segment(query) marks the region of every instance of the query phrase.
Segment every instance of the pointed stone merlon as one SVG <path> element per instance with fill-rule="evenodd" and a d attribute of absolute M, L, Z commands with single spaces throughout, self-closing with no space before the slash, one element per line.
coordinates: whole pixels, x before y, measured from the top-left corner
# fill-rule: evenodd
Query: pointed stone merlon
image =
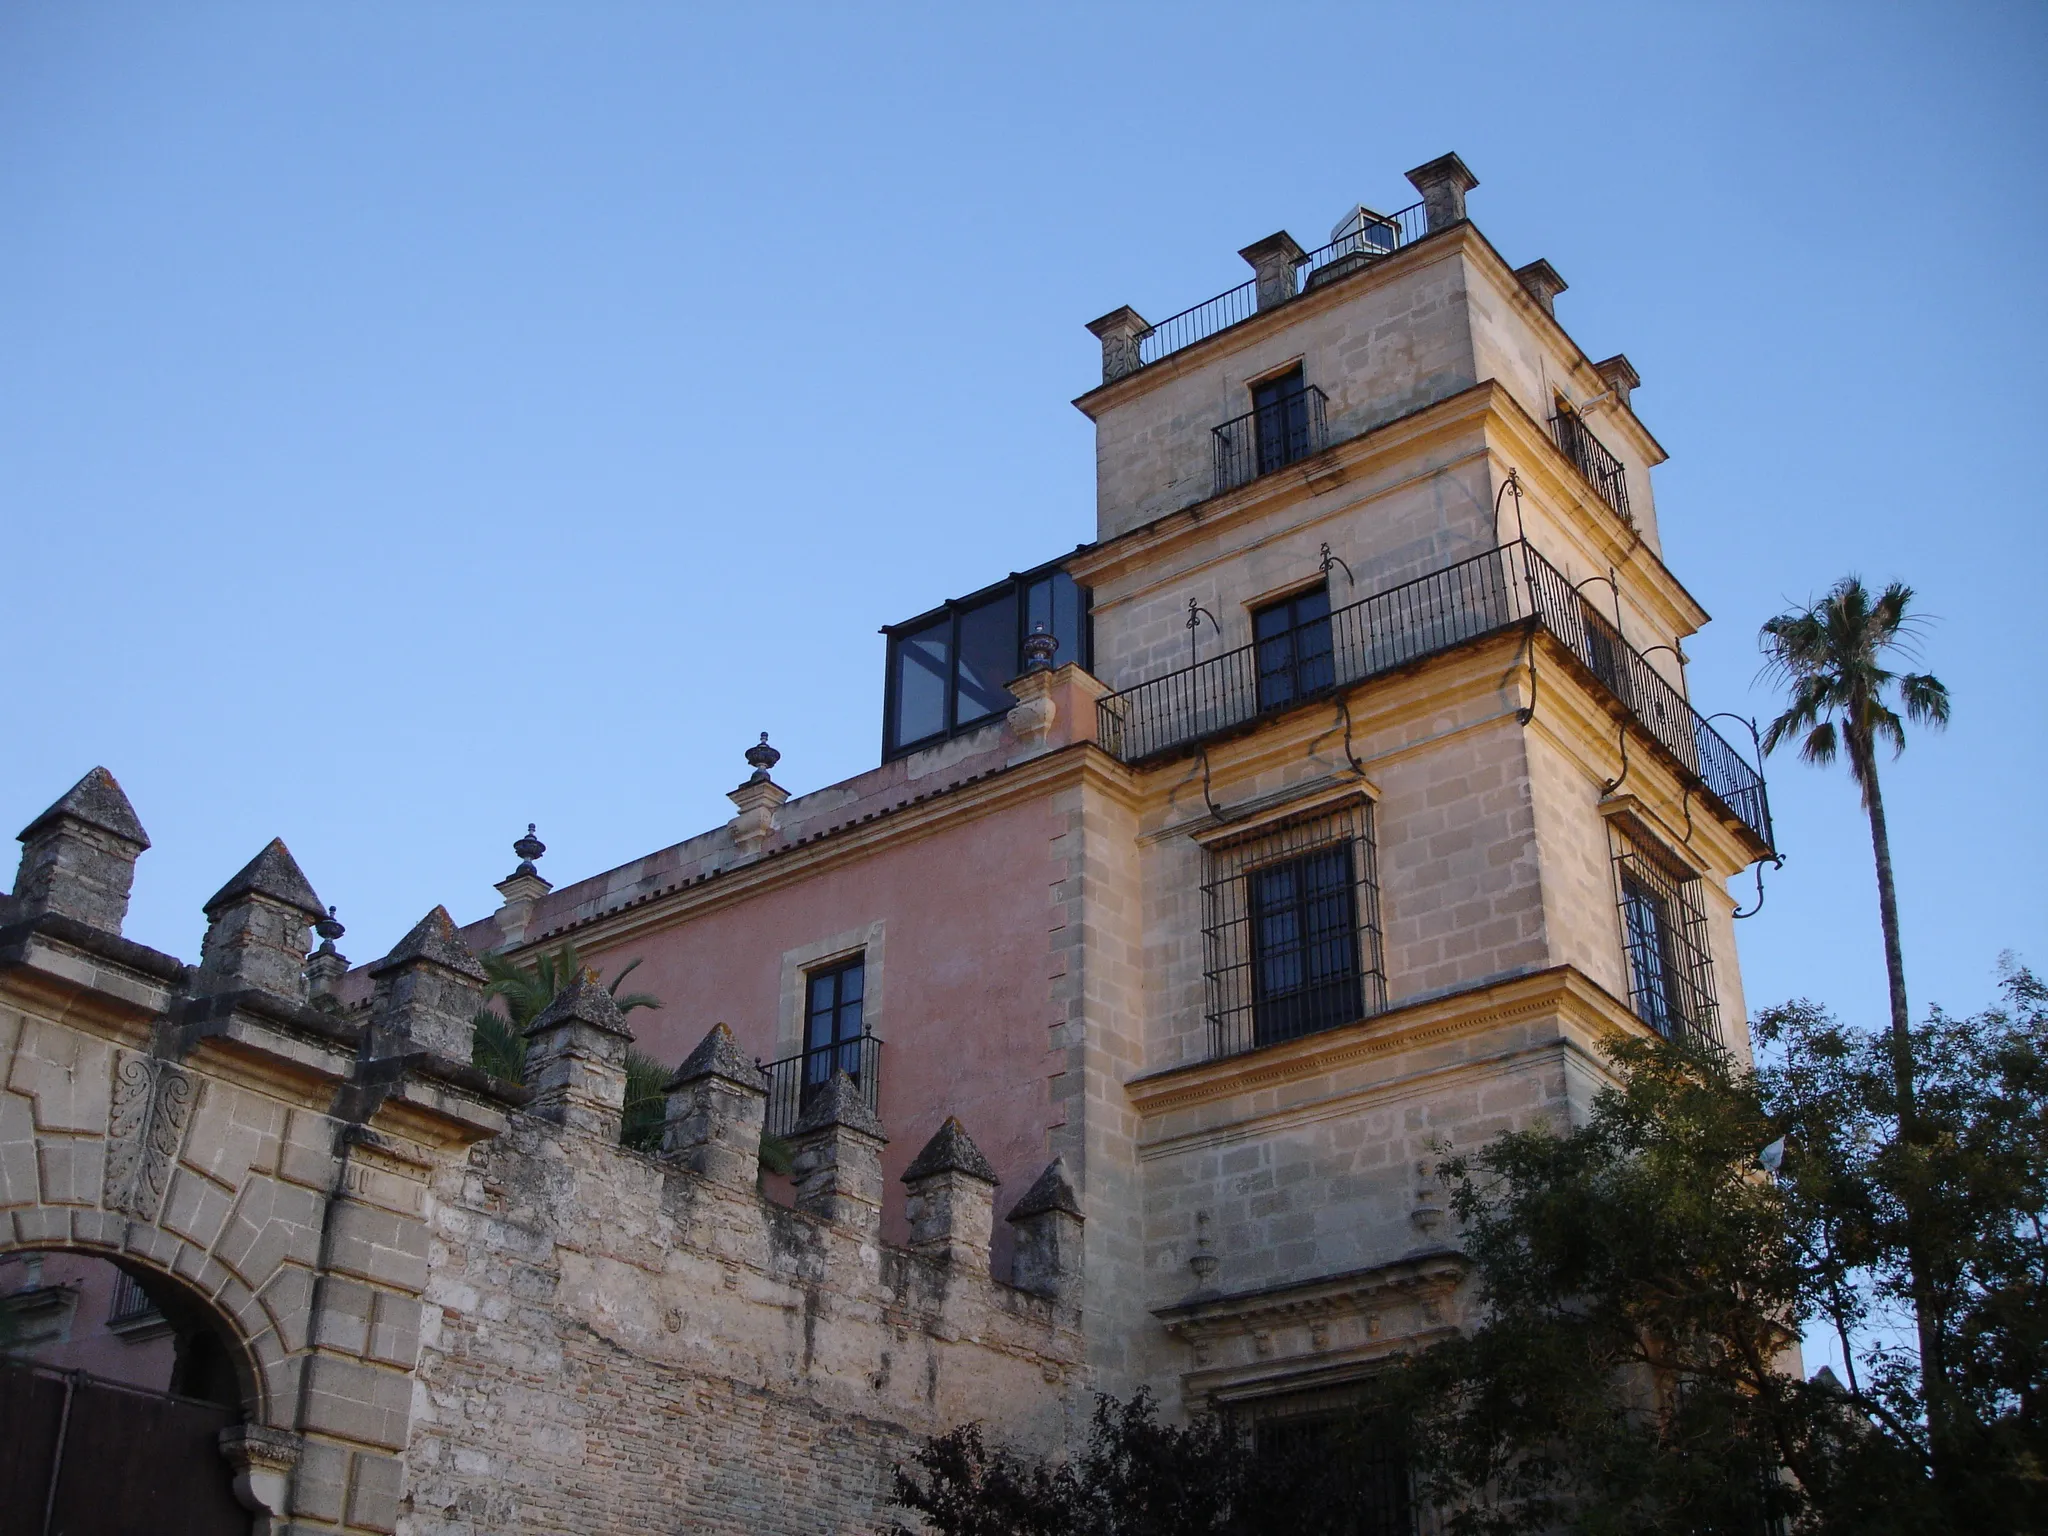
<path fill-rule="evenodd" d="M 736 1190 L 751 1191 L 756 1183 L 767 1094 L 763 1073 L 742 1053 L 726 1023 L 716 1024 L 665 1085 L 666 1109 L 661 1155 L 715 1183 Z"/>
<path fill-rule="evenodd" d="M 13 890 L 20 920 L 51 914 L 67 917 L 104 932 L 119 933 L 127 910 L 136 860 L 151 844 L 122 789 L 105 767 L 96 767 L 17 835 L 24 846 Z"/>
<path fill-rule="evenodd" d="M 524 1079 L 535 1090 L 530 1113 L 610 1143 L 616 1143 L 620 1133 L 626 1086 L 626 1056 L 634 1038 L 611 995 L 588 969 L 566 986 L 524 1032 L 528 1047 Z"/>
<path fill-rule="evenodd" d="M 1480 184 L 1456 153 L 1442 156 L 1406 173 L 1406 177 L 1421 195 L 1425 206 L 1428 233 L 1432 233 L 1466 218 L 1465 194 Z"/>
<path fill-rule="evenodd" d="M 196 994 L 206 996 L 252 989 L 288 1001 L 304 1003 L 308 997 L 304 970 L 312 925 L 327 914 L 281 838 L 274 839 L 204 904 L 208 925 L 202 943 Z"/>
<path fill-rule="evenodd" d="M 987 1272 L 993 1231 L 996 1173 L 957 1119 L 950 1116 L 901 1176 L 908 1193 L 906 1213 L 911 1251 L 974 1272 Z"/>
<path fill-rule="evenodd" d="M 487 975 L 461 939 L 445 907 L 437 906 L 406 934 L 392 952 L 369 968 L 375 991 L 373 1020 L 380 1028 L 438 1056 L 466 1063 L 471 1059 L 474 1037 L 474 1016 L 482 1004 Z"/>
<path fill-rule="evenodd" d="M 836 1072 L 811 1098 L 792 1135 L 796 1208 L 872 1237 L 879 1233 L 883 1191 L 882 1152 L 887 1142 L 880 1120 L 866 1104 L 859 1085 L 845 1072 Z"/>
<path fill-rule="evenodd" d="M 1099 339 L 1102 349 L 1102 381 L 1106 384 L 1136 371 L 1143 366 L 1139 345 L 1154 329 L 1132 307 L 1123 306 L 1089 323 L 1087 329 Z"/>
<path fill-rule="evenodd" d="M 1539 259 L 1515 270 L 1514 274 L 1523 288 L 1548 316 L 1555 317 L 1555 297 L 1568 289 L 1568 284 L 1547 260 Z"/>
<path fill-rule="evenodd" d="M 1076 1304 L 1079 1300 L 1082 1271 L 1083 1218 L 1079 1200 L 1066 1172 L 1063 1158 L 1055 1158 L 1006 1218 L 1017 1233 L 1011 1282 L 1020 1289 Z"/>
<path fill-rule="evenodd" d="M 1280 231 L 1242 249 L 1238 254 L 1254 269 L 1257 310 L 1263 311 L 1279 305 L 1296 296 L 1298 291 L 1297 266 L 1306 254 L 1288 232 Z"/>
<path fill-rule="evenodd" d="M 1624 354 L 1617 355 L 1593 364 L 1594 369 L 1622 406 L 1632 409 L 1632 390 L 1641 385 L 1641 378 Z"/>

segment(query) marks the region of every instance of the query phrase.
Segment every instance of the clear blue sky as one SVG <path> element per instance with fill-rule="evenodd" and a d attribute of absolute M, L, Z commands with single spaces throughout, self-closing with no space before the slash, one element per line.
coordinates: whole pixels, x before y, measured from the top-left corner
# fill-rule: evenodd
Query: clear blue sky
<path fill-rule="evenodd" d="M 1637 408 L 1673 454 L 1658 483 L 1669 562 L 1717 618 L 1691 646 L 1701 706 L 1757 712 L 1755 626 L 1847 570 L 1912 580 L 1935 615 L 1927 659 L 1955 691 L 1956 726 L 1888 770 L 1914 1000 L 1980 1007 L 2005 947 L 2046 962 L 2041 656 L 2044 170 L 2048 13 L 2038 6 L 709 6 L 610 4 L 106 5 L 12 1 L 0 8 L 0 511 L 10 663 L 0 744 L 0 812 L 19 827 L 94 762 L 121 778 L 157 844 L 141 864 L 130 935 L 196 959 L 202 901 L 273 833 L 283 835 L 368 960 L 435 902 L 481 916 L 528 820 L 539 822 L 557 882 L 599 870 L 715 824 L 756 731 L 770 729 L 799 793 L 872 766 L 878 755 L 881 625 L 1091 536 L 1091 432 L 1068 402 L 1097 377 L 1085 321 L 1124 302 L 1159 317 L 1242 280 L 1235 249 L 1282 226 L 1313 246 L 1347 203 L 1406 204 L 1403 169 L 1456 149 L 1482 180 L 1471 212 L 1511 261 L 1548 257 L 1571 283 L 1558 313 L 1593 357 L 1625 349 L 1644 375 Z M 1770 770 L 1786 865 L 1741 939 L 1753 1004 L 1804 992 L 1874 1022 L 1884 999 L 1866 832 L 1846 778 L 1785 761 Z"/>

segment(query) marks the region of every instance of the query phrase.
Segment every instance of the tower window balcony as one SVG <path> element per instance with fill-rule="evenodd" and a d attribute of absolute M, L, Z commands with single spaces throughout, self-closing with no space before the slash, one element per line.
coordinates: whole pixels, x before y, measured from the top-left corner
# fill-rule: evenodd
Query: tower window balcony
<path fill-rule="evenodd" d="M 1214 494 L 1219 494 L 1322 451 L 1327 446 L 1326 397 L 1320 389 L 1304 384 L 1299 367 L 1253 386 L 1253 410 L 1213 428 Z"/>

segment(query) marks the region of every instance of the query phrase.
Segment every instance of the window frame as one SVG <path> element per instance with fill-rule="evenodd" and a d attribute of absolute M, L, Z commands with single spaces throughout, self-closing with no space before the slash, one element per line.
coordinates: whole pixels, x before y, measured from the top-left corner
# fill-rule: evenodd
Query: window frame
<path fill-rule="evenodd" d="M 985 726 L 1003 715 L 1007 706 L 965 719 L 960 718 L 962 619 L 1005 600 L 1012 609 L 1016 669 L 999 682 L 1005 684 L 1023 672 L 1023 643 L 1029 633 L 1031 593 L 1039 585 L 1065 575 L 1075 590 L 1078 655 L 1057 654 L 1056 663 L 1078 662 L 1084 669 L 1092 666 L 1093 615 L 1091 590 L 1072 580 L 1062 561 L 1053 561 L 1008 577 L 897 624 L 885 626 L 885 684 L 882 729 L 882 761 L 888 762 Z M 935 731 L 899 743 L 895 738 L 899 703 L 899 655 L 902 644 L 942 624 L 948 637 L 942 725 Z"/>
<path fill-rule="evenodd" d="M 868 1034 L 866 1019 L 867 983 L 867 955 L 864 949 L 805 970 L 800 1035 L 802 1097 L 806 1100 L 826 1084 L 835 1070 L 844 1070 L 859 1083 L 864 1059 L 863 1043 Z M 813 1042 L 813 1025 L 819 1014 L 814 1001 L 814 988 L 821 982 L 832 983 L 832 1001 L 826 1011 L 831 1015 L 832 1039 L 821 1045 Z M 844 996 L 843 977 L 856 972 L 860 974 L 860 991 L 852 1000 Z M 850 1036 L 842 1028 L 850 1008 L 854 1027 Z M 822 1070 L 814 1070 L 814 1058 L 827 1058 Z M 845 1065 L 850 1055 L 853 1066 Z"/>
<path fill-rule="evenodd" d="M 1252 661 L 1257 705 L 1260 714 L 1288 708 L 1329 690 L 1336 681 L 1335 635 L 1328 582 L 1327 577 L 1295 590 L 1263 600 L 1249 610 L 1253 647 Z M 1284 668 L 1268 669 L 1266 648 L 1269 644 L 1285 639 L 1289 658 Z M 1285 609 L 1289 618 L 1286 627 L 1275 635 L 1261 635 L 1262 620 Z M 1320 597 L 1323 612 L 1303 622 L 1295 614 L 1295 606 L 1308 599 Z M 1304 657 L 1299 637 L 1319 632 L 1323 645 L 1317 654 Z M 1310 685 L 1304 685 L 1304 667 L 1319 662 L 1329 675 Z M 1269 694 L 1268 676 L 1286 676 L 1288 691 L 1284 698 Z"/>

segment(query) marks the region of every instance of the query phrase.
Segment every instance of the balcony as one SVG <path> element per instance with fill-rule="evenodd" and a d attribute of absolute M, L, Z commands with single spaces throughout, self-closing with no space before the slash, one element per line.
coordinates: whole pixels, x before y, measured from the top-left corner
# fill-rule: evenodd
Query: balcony
<path fill-rule="evenodd" d="M 1421 238 L 1428 230 L 1425 204 L 1418 203 L 1388 215 L 1369 214 L 1356 220 L 1330 244 L 1302 256 L 1293 264 L 1291 285 L 1281 299 L 1331 282 Z M 1253 279 L 1149 327 L 1137 338 L 1137 368 L 1143 368 L 1274 306 L 1272 293 L 1262 305 L 1259 278 Z"/>
<path fill-rule="evenodd" d="M 1319 452 L 1327 446 L 1326 397 L 1320 389 L 1309 385 L 1213 428 L 1214 494 L 1219 495 L 1261 476 Z"/>
<path fill-rule="evenodd" d="M 1329 680 L 1311 690 L 1295 691 L 1262 709 L 1256 646 L 1246 646 L 1101 698 L 1098 703 L 1098 741 L 1126 764 L 1144 762 L 1247 727 L 1262 718 L 1517 625 L 1534 623 L 1549 632 L 1661 748 L 1685 780 L 1736 819 L 1767 848 L 1774 846 L 1764 779 L 1610 623 L 1596 615 L 1567 578 L 1524 541 L 1516 541 L 1331 611 Z"/>
<path fill-rule="evenodd" d="M 881 1040 L 865 1033 L 854 1039 L 813 1049 L 767 1064 L 756 1063 L 767 1078 L 768 1092 L 764 1128 L 767 1134 L 785 1138 L 792 1134 L 813 1097 L 823 1088 L 835 1071 L 843 1071 L 853 1078 L 868 1109 L 877 1110 Z"/>
<path fill-rule="evenodd" d="M 1633 521 L 1629 508 L 1625 467 L 1590 431 L 1575 411 L 1561 411 L 1549 420 L 1556 445 L 1593 489 L 1622 518 Z"/>

